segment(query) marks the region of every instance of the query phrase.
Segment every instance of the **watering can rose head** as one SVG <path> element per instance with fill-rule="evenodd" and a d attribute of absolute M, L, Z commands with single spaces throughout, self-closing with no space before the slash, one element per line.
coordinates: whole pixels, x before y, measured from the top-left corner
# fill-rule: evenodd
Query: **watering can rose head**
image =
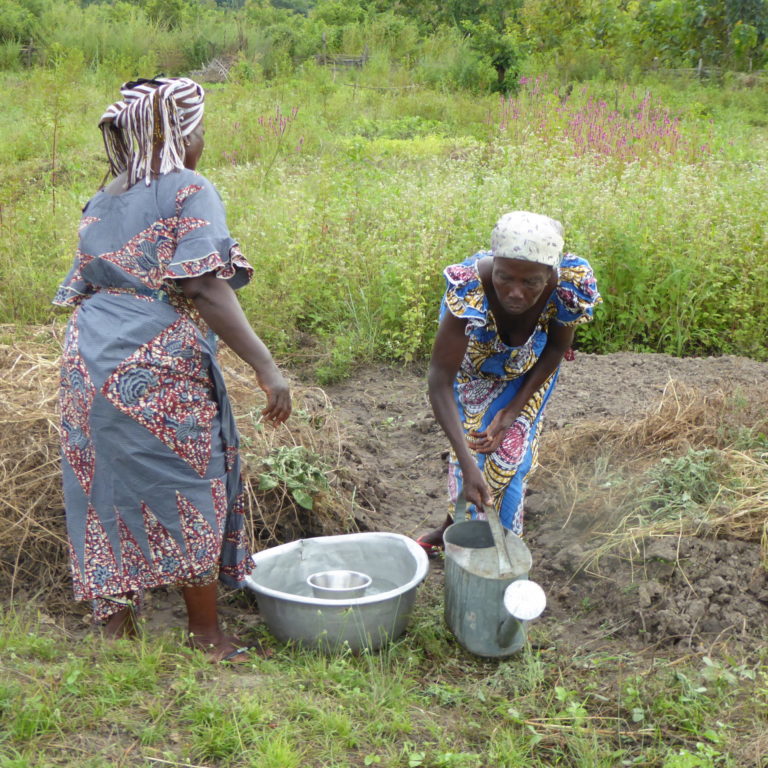
<path fill-rule="evenodd" d="M 503 600 L 505 609 L 513 617 L 522 621 L 529 621 L 539 617 L 546 607 L 546 596 L 541 586 L 535 582 L 525 579 L 521 579 L 512 582 L 505 590 Z"/>

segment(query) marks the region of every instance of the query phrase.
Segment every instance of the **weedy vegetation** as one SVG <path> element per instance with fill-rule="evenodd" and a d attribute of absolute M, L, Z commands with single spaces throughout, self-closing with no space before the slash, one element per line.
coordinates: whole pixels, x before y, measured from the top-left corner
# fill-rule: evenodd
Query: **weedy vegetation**
<path fill-rule="evenodd" d="M 524 82 L 517 94 L 504 97 L 398 86 L 398 70 L 374 68 L 337 76 L 309 62 L 299 74 L 258 84 L 236 80 L 209 87 L 206 148 L 201 170 L 215 182 L 226 202 L 230 227 L 257 269 L 257 280 L 241 292 L 241 300 L 258 330 L 282 359 L 314 369 L 321 383 L 345 376 L 354 365 L 381 358 L 407 362 L 427 355 L 435 332 L 434 307 L 440 298 L 443 267 L 487 247 L 490 229 L 500 213 L 513 208 L 543 210 L 564 221 L 569 249 L 591 260 L 605 303 L 594 323 L 580 330 L 578 343 L 585 351 L 606 352 L 627 349 L 684 355 L 734 353 L 765 359 L 768 289 L 756 265 L 767 244 L 761 221 L 766 191 L 764 126 L 752 124 L 765 105 L 754 91 L 733 89 L 725 105 L 719 85 L 693 84 L 684 93 L 662 80 L 632 84 L 596 81 L 567 89 L 544 74 Z M 56 315 L 48 303 L 72 258 L 79 209 L 98 186 L 105 168 L 95 123 L 126 71 L 92 70 L 77 52 L 69 52 L 47 69 L 0 73 L 6 105 L 0 118 L 0 167 L 4 181 L 0 197 L 4 281 L 0 317 L 4 322 L 45 323 Z"/>
<path fill-rule="evenodd" d="M 406 637 L 377 654 L 352 655 L 341 650 L 329 656 L 307 649 L 275 646 L 271 656 L 231 670 L 215 669 L 196 653 L 183 649 L 179 633 L 168 630 L 135 643 L 123 641 L 108 646 L 96 637 L 73 637 L 50 617 L 18 605 L 3 608 L 0 648 L 5 660 L 0 685 L 1 739 L 0 759 L 2 766 L 85 765 L 271 766 L 277 768 L 374 765 L 435 768 L 469 768 L 566 765 L 573 766 L 760 766 L 761 744 L 741 742 L 741 732 L 760 733 L 768 689 L 764 658 L 716 660 L 698 657 L 685 660 L 593 653 L 567 659 L 534 629 L 529 646 L 515 659 L 491 663 L 467 657 L 458 649 L 440 620 L 440 594 L 427 584 Z"/>

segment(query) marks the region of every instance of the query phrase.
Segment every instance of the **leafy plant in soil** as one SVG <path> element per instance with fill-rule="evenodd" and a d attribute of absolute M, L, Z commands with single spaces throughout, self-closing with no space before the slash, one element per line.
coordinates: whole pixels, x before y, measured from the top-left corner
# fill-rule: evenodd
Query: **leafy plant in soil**
<path fill-rule="evenodd" d="M 727 468 L 723 453 L 716 449 L 707 448 L 702 450 L 690 450 L 682 456 L 661 458 L 648 472 L 648 480 L 644 494 L 644 504 L 653 519 L 677 518 L 685 512 L 695 517 L 701 517 L 702 508 L 711 504 L 721 490 Z"/>
<path fill-rule="evenodd" d="M 312 454 L 302 446 L 280 446 L 262 460 L 265 470 L 259 476 L 259 490 L 268 491 L 284 484 L 296 503 L 305 509 L 312 510 L 315 496 L 322 491 L 328 490 L 327 466 L 319 456 Z"/>

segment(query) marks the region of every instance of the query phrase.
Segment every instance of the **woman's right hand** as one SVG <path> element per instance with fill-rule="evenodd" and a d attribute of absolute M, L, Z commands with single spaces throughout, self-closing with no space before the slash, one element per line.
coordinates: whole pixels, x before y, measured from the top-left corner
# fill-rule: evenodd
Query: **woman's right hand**
<path fill-rule="evenodd" d="M 264 420 L 276 426 L 281 423 L 285 422 L 290 415 L 292 410 L 291 395 L 288 383 L 276 367 L 266 374 L 257 373 L 258 384 L 267 396 L 267 405 L 261 412 Z"/>
<path fill-rule="evenodd" d="M 494 505 L 490 490 L 480 469 L 475 465 L 469 471 L 465 471 L 462 467 L 463 483 L 463 490 L 464 496 L 468 504 L 474 504 L 478 511 L 485 511 L 486 508 L 493 509 Z"/>

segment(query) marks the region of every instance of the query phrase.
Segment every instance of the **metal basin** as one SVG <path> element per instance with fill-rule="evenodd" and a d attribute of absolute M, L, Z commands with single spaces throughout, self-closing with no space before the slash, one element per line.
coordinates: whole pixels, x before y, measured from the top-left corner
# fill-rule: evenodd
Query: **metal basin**
<path fill-rule="evenodd" d="M 414 603 L 417 587 L 425 580 L 428 570 L 428 559 L 423 549 L 408 537 L 392 533 L 360 533 L 354 534 L 303 539 L 253 554 L 254 569 L 245 580 L 246 585 L 256 593 L 261 615 L 272 633 L 281 641 L 293 641 L 328 650 L 349 646 L 350 650 L 375 649 L 400 636 L 405 629 Z M 307 578 L 321 571 L 359 571 L 372 579 L 363 596 L 338 599 L 315 597 Z"/>

